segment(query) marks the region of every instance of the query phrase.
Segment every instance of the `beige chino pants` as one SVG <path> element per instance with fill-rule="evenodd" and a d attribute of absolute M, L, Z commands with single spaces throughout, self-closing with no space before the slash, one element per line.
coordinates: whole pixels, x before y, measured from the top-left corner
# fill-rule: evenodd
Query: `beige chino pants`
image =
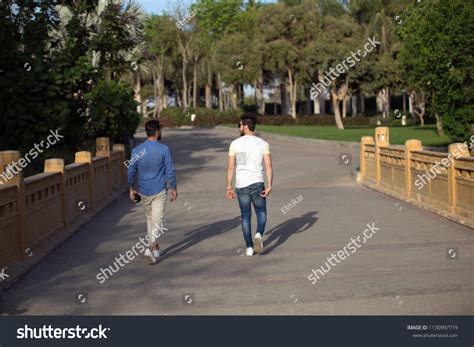
<path fill-rule="evenodd" d="M 142 195 L 142 202 L 147 220 L 147 238 L 148 244 L 152 247 L 156 246 L 158 238 L 164 233 L 163 230 L 165 230 L 163 227 L 165 211 L 167 196 L 167 192 L 165 188 L 159 193 L 152 196 L 146 196 Z"/>

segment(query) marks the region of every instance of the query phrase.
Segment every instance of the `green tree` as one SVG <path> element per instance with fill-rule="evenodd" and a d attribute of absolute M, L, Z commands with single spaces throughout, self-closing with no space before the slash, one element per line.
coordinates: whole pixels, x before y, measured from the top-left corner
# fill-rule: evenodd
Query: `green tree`
<path fill-rule="evenodd" d="M 469 136 L 469 131 L 474 121 L 473 100 L 473 45 L 469 42 L 474 31 L 474 2 L 467 0 L 453 0 L 449 1 L 434 0 L 427 2 L 415 3 L 408 7 L 404 15 L 400 33 L 404 44 L 401 53 L 401 62 L 409 85 L 429 96 L 429 108 L 436 118 L 438 131 L 441 135 L 444 130 L 453 141 L 465 141 Z"/>

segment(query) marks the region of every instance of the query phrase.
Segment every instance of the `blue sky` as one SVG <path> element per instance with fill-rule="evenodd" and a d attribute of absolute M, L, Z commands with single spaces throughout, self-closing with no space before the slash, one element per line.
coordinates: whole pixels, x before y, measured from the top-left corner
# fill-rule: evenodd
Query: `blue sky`
<path fill-rule="evenodd" d="M 140 4 L 145 11 L 149 13 L 160 13 L 164 10 L 168 10 L 168 11 L 172 9 L 174 3 L 176 3 L 183 2 L 187 4 L 195 2 L 195 0 L 177 0 L 179 1 L 173 0 L 135 0 L 136 2 Z M 275 0 L 262 0 L 262 2 L 275 2 Z"/>

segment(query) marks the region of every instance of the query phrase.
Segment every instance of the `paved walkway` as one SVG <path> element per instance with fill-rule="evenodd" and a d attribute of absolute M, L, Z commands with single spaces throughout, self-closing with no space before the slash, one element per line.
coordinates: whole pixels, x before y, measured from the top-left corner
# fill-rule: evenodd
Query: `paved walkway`
<path fill-rule="evenodd" d="M 358 152 L 352 149 L 353 167 L 339 164 L 339 153 L 343 150 L 271 140 L 275 172 L 274 189 L 268 200 L 268 220 L 264 254 L 250 258 L 240 256 L 244 249 L 237 202 L 225 200 L 225 172 L 228 144 L 239 134 L 225 129 L 165 130 L 162 141 L 170 146 L 177 167 L 179 200 L 168 204 L 165 233 L 161 238 L 166 254 L 155 266 L 146 265 L 141 257 L 128 264 L 101 285 L 96 277 L 99 270 L 112 264 L 116 256 L 129 250 L 146 231 L 142 207 L 131 204 L 126 195 L 107 208 L 72 238 L 53 253 L 0 299 L 0 312 L 6 314 L 80 314 L 170 315 L 191 314 L 383 314 L 474 314 L 473 255 L 474 231 L 430 213 L 357 185 L 351 176 L 358 163 Z M 380 230 L 355 253 L 335 266 L 313 286 L 307 278 L 312 270 L 324 265 L 327 256 L 340 250 L 372 223 Z M 284 215 L 281 208 L 300 195 L 304 199 Z M 446 259 L 447 247 L 456 247 L 456 259 Z"/>

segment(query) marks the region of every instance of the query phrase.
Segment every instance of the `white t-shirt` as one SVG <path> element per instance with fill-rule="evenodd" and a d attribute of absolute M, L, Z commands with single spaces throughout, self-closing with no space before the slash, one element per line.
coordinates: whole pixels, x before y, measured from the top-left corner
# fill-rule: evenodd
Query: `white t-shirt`
<path fill-rule="evenodd" d="M 268 143 L 259 137 L 250 135 L 245 135 L 233 141 L 230 146 L 229 151 L 229 156 L 236 156 L 236 188 L 243 188 L 255 183 L 264 182 L 263 166 L 262 163 L 264 154 L 270 154 L 270 148 Z"/>

